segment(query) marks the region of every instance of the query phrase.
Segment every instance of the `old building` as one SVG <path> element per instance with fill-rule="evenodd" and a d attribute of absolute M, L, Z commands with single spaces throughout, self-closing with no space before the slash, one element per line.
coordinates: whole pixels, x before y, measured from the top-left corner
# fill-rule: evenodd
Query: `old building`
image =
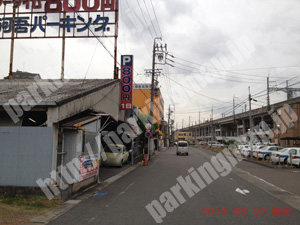
<path fill-rule="evenodd" d="M 124 122 L 124 111 L 120 111 L 120 81 L 107 79 L 97 80 L 14 80 L 0 80 L 0 186 L 9 190 L 13 187 L 40 189 L 51 196 L 61 195 L 63 199 L 70 197 L 75 192 L 96 182 L 98 178 L 98 164 L 100 157 L 100 141 L 101 131 L 108 130 L 110 125 L 114 131 L 118 124 Z"/>

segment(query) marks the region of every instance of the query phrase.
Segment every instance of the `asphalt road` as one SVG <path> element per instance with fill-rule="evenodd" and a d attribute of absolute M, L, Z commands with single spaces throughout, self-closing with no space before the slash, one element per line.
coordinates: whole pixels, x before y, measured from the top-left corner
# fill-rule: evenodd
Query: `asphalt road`
<path fill-rule="evenodd" d="M 224 172 L 229 170 L 228 164 L 221 164 L 224 166 L 215 170 L 218 175 L 213 175 L 215 179 L 209 185 L 206 181 L 206 187 L 197 188 L 197 184 L 191 176 L 192 172 L 191 167 L 196 169 L 203 165 L 212 165 L 212 159 L 210 154 L 203 150 L 195 149 L 191 149 L 189 156 L 176 156 L 174 147 L 162 152 L 152 159 L 146 167 L 140 167 L 103 189 L 100 196 L 93 196 L 85 200 L 67 212 L 48 224 L 54 225 L 69 224 L 79 225 L 86 224 L 117 225 L 121 224 L 132 225 L 138 225 L 157 224 L 155 219 L 163 224 L 182 224 L 186 225 L 205 224 L 286 224 L 299 224 L 300 218 L 300 212 L 294 208 L 290 208 L 289 216 L 283 216 L 282 210 L 291 206 L 248 181 L 234 172 L 230 172 L 225 176 Z M 162 209 L 156 211 L 151 211 L 157 213 L 154 219 L 146 208 L 155 199 Z M 179 186 L 177 178 L 181 176 L 186 179 L 191 178 L 192 185 L 184 190 L 183 183 Z M 180 191 L 181 195 L 170 190 L 177 183 L 176 187 L 182 187 Z M 279 207 L 278 215 L 282 216 L 272 216 L 272 208 Z M 202 181 L 205 180 L 203 174 L 201 173 Z"/>

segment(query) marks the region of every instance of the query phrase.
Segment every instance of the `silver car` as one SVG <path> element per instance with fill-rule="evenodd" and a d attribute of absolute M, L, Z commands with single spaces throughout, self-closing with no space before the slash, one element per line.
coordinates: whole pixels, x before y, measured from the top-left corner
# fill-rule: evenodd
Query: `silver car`
<path fill-rule="evenodd" d="M 182 154 L 188 155 L 189 154 L 189 150 L 188 143 L 187 141 L 179 141 L 177 145 L 176 152 L 177 155 Z"/>

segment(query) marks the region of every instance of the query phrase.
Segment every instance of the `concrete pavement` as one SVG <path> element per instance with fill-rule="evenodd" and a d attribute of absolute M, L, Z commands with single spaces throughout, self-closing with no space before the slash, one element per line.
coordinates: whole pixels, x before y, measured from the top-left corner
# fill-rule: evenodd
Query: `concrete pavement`
<path fill-rule="evenodd" d="M 206 163 L 211 163 L 211 155 L 205 151 L 197 149 L 192 149 L 189 156 L 176 156 L 174 147 L 154 157 L 147 167 L 140 167 L 101 190 L 98 197 L 93 196 L 83 201 L 61 216 L 49 223 L 53 225 L 58 224 L 128 224 L 132 225 L 137 224 L 157 224 L 146 208 L 146 206 L 154 200 L 160 201 L 163 193 L 170 192 L 171 188 L 178 183 L 178 178 L 181 176 L 185 178 L 191 175 L 190 169 L 199 167 Z M 296 195 L 287 196 L 296 198 L 293 204 L 296 208 L 291 208 L 291 216 L 272 216 L 272 208 L 278 207 L 282 210 L 286 207 L 290 207 L 289 203 L 278 198 L 268 191 L 273 186 L 264 182 L 265 187 L 254 184 L 258 179 L 247 174 L 237 174 L 246 172 L 236 169 L 224 177 L 220 176 L 200 191 L 189 198 L 186 192 L 182 190 L 182 195 L 186 201 L 171 212 L 168 213 L 162 218 L 163 224 L 254 224 L 299 224 L 300 213 L 297 209 L 298 200 Z M 248 212 L 244 215 L 240 215 L 243 207 Z M 226 211 L 225 215 L 220 215 L 221 210 Z M 264 208 L 266 212 L 262 215 Z M 161 205 L 165 207 L 165 203 Z"/>

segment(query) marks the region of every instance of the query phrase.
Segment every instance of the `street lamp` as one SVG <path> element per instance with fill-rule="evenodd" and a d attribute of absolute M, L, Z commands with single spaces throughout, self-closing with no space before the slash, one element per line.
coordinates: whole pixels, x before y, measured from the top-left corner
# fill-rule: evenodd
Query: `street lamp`
<path fill-rule="evenodd" d="M 281 125 L 279 124 L 277 124 L 278 131 L 277 134 L 277 143 L 279 147 L 280 145 L 279 137 L 280 129 Z"/>
<path fill-rule="evenodd" d="M 249 91 L 249 99 L 248 97 L 249 103 L 249 115 L 250 131 L 250 142 L 251 156 L 251 160 L 253 160 L 253 142 L 252 144 L 253 140 L 253 125 L 252 116 L 251 105 L 251 101 L 253 101 L 257 102 L 257 100 L 252 98 L 251 95 L 250 91 L 250 87 L 248 87 Z"/>

